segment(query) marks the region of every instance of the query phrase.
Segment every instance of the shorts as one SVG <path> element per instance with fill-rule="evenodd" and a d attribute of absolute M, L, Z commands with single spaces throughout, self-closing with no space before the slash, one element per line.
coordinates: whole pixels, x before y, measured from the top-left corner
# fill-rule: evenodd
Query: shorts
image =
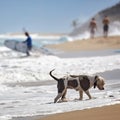
<path fill-rule="evenodd" d="M 90 34 L 94 34 L 95 32 L 95 28 L 91 28 L 90 32 L 92 33 Z"/>
<path fill-rule="evenodd" d="M 104 32 L 108 32 L 109 26 L 108 25 L 104 25 L 103 30 L 104 28 Z"/>

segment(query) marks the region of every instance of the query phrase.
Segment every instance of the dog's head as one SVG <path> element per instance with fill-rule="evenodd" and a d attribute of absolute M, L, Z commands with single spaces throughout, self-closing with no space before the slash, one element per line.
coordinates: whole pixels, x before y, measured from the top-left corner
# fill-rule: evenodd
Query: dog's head
<path fill-rule="evenodd" d="M 96 85 L 99 90 L 104 90 L 104 84 L 105 86 L 104 78 L 100 76 L 95 76 L 95 79 L 94 88 L 96 88 Z"/>

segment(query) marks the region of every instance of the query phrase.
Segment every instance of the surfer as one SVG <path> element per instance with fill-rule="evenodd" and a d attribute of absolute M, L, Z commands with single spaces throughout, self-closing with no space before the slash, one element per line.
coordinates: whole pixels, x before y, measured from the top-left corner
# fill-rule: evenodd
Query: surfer
<path fill-rule="evenodd" d="M 97 24 L 96 23 L 95 18 L 91 18 L 93 19 L 91 20 L 89 25 L 90 29 L 91 38 L 94 38 L 95 32 L 97 28 Z"/>
<path fill-rule="evenodd" d="M 32 49 L 32 39 L 27 31 L 26 33 L 25 31 L 25 36 L 28 38 L 23 42 L 27 44 L 27 53 L 26 51 L 27 56 L 31 56 L 30 55 L 29 51 Z"/>
<path fill-rule="evenodd" d="M 109 20 L 108 16 L 105 16 L 102 22 L 103 22 L 103 29 L 104 37 L 107 37 L 108 36 L 109 24 Z"/>

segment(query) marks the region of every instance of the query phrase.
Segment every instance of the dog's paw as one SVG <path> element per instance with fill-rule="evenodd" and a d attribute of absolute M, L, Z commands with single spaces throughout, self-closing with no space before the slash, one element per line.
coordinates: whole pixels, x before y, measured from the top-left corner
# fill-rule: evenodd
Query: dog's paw
<path fill-rule="evenodd" d="M 68 99 L 64 98 L 60 100 L 64 101 L 62 102 L 68 102 Z"/>
<path fill-rule="evenodd" d="M 68 100 L 66 99 L 62 99 L 57 102 L 57 103 L 68 102 Z"/>
<path fill-rule="evenodd" d="M 98 99 L 96 98 L 98 97 L 93 97 L 89 98 L 84 100 L 87 100 Z"/>
<path fill-rule="evenodd" d="M 57 102 L 59 103 L 64 102 L 68 102 L 68 99 L 64 98 L 62 99 L 61 99 Z"/>
<path fill-rule="evenodd" d="M 75 98 L 74 101 L 80 101 L 83 100 L 79 98 Z"/>
<path fill-rule="evenodd" d="M 97 99 L 97 97 L 92 97 L 92 99 Z"/>
<path fill-rule="evenodd" d="M 64 101 L 60 100 L 56 103 L 62 103 Z"/>

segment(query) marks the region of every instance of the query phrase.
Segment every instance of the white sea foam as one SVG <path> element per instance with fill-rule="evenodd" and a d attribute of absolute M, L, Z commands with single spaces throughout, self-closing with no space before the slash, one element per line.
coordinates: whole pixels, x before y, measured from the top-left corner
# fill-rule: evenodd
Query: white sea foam
<path fill-rule="evenodd" d="M 79 93 L 75 91 L 71 90 L 68 90 L 67 97 L 68 99 L 69 97 L 69 102 L 62 103 L 58 103 L 54 104 L 53 101 L 57 93 L 56 92 L 56 85 L 52 85 L 50 86 L 46 86 L 28 87 L 18 87 L 18 86 L 11 88 L 7 91 L 2 92 L 0 95 L 0 113 L 2 116 L 10 116 L 7 118 L 14 117 L 26 116 L 39 115 L 45 115 L 57 113 L 65 112 L 69 111 L 86 109 L 95 107 L 99 107 L 107 105 L 118 104 L 116 103 L 120 104 L 119 97 L 120 99 L 120 92 L 118 88 L 117 88 L 113 90 L 107 89 L 103 91 L 100 91 L 91 89 L 91 94 L 97 99 L 87 100 L 87 95 L 84 95 L 84 100 L 82 101 L 74 100 L 74 99 L 79 97 Z"/>
<path fill-rule="evenodd" d="M 40 54 L 40 53 L 35 56 L 33 53 L 33 56 L 27 58 L 27 57 L 22 56 L 23 58 L 22 60 L 21 57 L 17 52 L 11 51 L 3 52 L 3 49 L 1 53 L 0 72 L 0 83 L 15 82 L 27 82 L 40 81 L 51 80 L 50 76 L 49 75 L 49 71 L 55 68 L 56 69 L 55 73 L 59 75 L 58 76 L 64 75 L 68 73 L 75 74 L 93 74 L 110 70 L 119 69 L 120 67 L 120 55 L 118 54 L 119 55 L 104 56 L 104 57 L 102 56 L 86 58 L 62 58 L 62 59 L 58 57 L 49 55 L 50 56 Z"/>
<path fill-rule="evenodd" d="M 30 34 L 33 39 L 56 39 L 54 40 L 61 38 L 61 35 L 40 35 L 36 33 L 32 33 Z M 7 33 L 9 34 L 0 34 L 0 38 L 5 39 L 25 39 L 26 38 L 24 34 L 11 34 Z"/>
<path fill-rule="evenodd" d="M 85 39 L 83 40 L 90 38 L 90 32 L 89 31 L 85 31 L 83 34 L 79 34 L 75 36 L 70 37 L 74 40 L 72 41 L 77 40 L 81 40 Z"/>
<path fill-rule="evenodd" d="M 120 35 L 120 22 L 119 21 L 115 21 L 115 23 L 114 21 L 110 27 L 110 36 L 119 35 Z"/>

